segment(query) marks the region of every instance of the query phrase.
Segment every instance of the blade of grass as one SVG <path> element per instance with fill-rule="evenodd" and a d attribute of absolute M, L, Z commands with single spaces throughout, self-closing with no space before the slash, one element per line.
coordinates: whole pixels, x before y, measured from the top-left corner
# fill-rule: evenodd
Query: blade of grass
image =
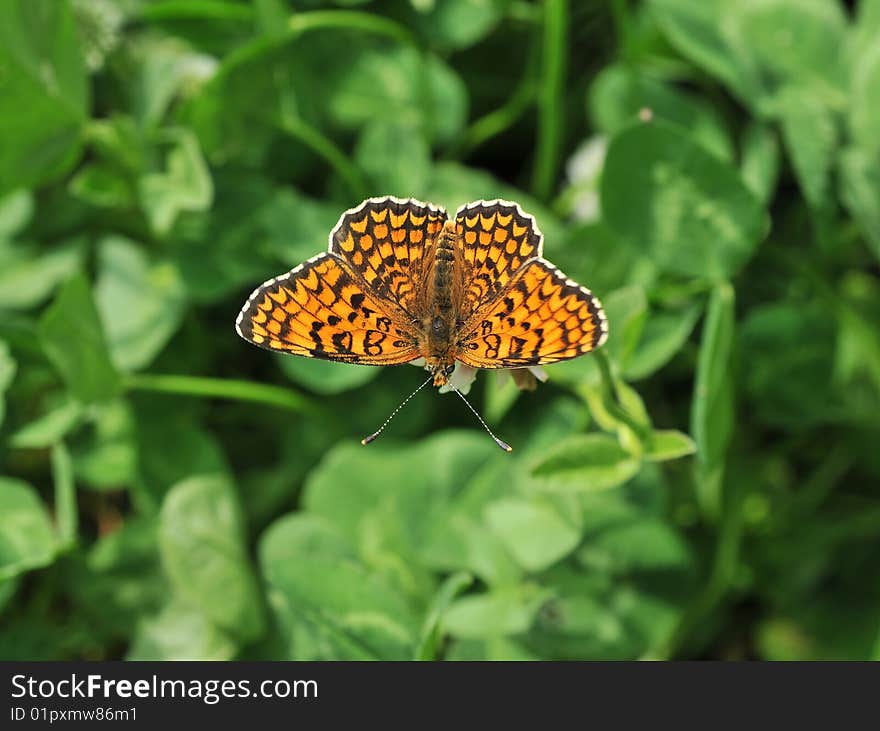
<path fill-rule="evenodd" d="M 538 62 L 539 56 L 537 43 L 531 45 L 525 74 L 514 91 L 503 105 L 476 120 L 464 130 L 459 138 L 451 144 L 444 154 L 446 159 L 463 157 L 490 139 L 502 133 L 514 125 L 536 100 L 538 88 Z"/>
<path fill-rule="evenodd" d="M 277 127 L 283 132 L 289 135 L 308 147 L 329 164 L 346 184 L 355 199 L 359 200 L 369 197 L 369 188 L 365 179 L 358 168 L 350 162 L 347 155 L 329 138 L 297 116 L 286 114 Z"/>
<path fill-rule="evenodd" d="M 301 413 L 318 412 L 318 407 L 312 401 L 290 389 L 277 386 L 236 379 L 224 379 L 181 375 L 159 374 L 135 374 L 125 377 L 124 388 L 129 391 L 142 391 L 198 397 L 216 398 L 261 403 Z"/>
<path fill-rule="evenodd" d="M 650 438 L 652 430 L 634 419 L 630 414 L 618 401 L 618 389 L 616 381 L 612 373 L 611 367 L 607 354 L 600 349 L 593 354 L 599 367 L 603 385 L 603 403 L 607 411 L 616 419 L 625 425 L 643 442 Z"/>
<path fill-rule="evenodd" d="M 453 600 L 473 583 L 474 577 L 469 572 L 459 571 L 448 577 L 437 592 L 428 612 L 422 629 L 420 641 L 415 656 L 415 660 L 434 660 L 438 658 L 443 633 L 442 618 L 444 613 Z"/>
<path fill-rule="evenodd" d="M 556 179 L 560 153 L 563 119 L 562 102 L 565 91 L 565 61 L 568 51 L 567 45 L 568 15 L 567 0 L 545 0 L 544 11 L 541 80 L 538 102 L 538 135 L 532 184 L 532 193 L 542 200 L 549 200 Z"/>
<path fill-rule="evenodd" d="M 76 543 L 78 528 L 78 518 L 73 471 L 73 463 L 69 452 L 63 442 L 59 442 L 52 447 L 51 454 L 51 466 L 54 484 L 54 495 L 55 521 L 59 544 L 62 549 L 69 549 Z"/>

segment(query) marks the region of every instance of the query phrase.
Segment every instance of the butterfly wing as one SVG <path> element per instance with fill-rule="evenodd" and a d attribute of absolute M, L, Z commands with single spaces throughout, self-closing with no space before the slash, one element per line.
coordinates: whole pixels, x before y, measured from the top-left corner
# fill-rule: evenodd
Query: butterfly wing
<path fill-rule="evenodd" d="M 476 368 L 511 368 L 553 363 L 578 356 L 602 345 L 607 338 L 608 323 L 600 302 L 589 290 L 573 281 L 541 256 L 543 238 L 532 217 L 522 211 L 517 204 L 504 201 L 480 201 L 463 207 L 456 213 L 456 228 L 459 233 L 459 247 L 467 276 L 464 286 L 464 309 L 468 314 L 457 338 L 457 360 Z"/>
<path fill-rule="evenodd" d="M 524 213 L 518 204 L 500 200 L 472 202 L 458 209 L 455 219 L 458 249 L 457 254 L 457 270 L 463 273 L 462 292 L 459 315 L 462 322 L 468 322 L 479 308 L 498 297 L 526 262 L 541 255 L 543 237 L 532 216 Z"/>
<path fill-rule="evenodd" d="M 328 252 L 313 258 L 284 275 L 267 281 L 251 294 L 236 320 L 236 330 L 246 340 L 264 349 L 329 360 L 370 365 L 388 365 L 408 362 L 418 357 L 414 336 L 406 329 L 404 316 L 395 306 L 381 300 L 365 289 L 345 263 Z"/>
<path fill-rule="evenodd" d="M 412 199 L 400 199 L 387 196 L 380 198 L 372 198 L 344 213 L 330 235 L 329 251 L 344 261 L 366 289 L 373 293 L 377 299 L 390 302 L 411 318 L 419 314 L 420 295 L 423 289 L 423 268 L 431 261 L 428 253 L 447 216 L 444 209 Z"/>

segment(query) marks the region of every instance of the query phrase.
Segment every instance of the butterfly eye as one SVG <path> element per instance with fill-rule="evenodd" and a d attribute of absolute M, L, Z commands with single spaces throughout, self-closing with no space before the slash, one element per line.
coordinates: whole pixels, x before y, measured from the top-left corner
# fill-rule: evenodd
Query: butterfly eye
<path fill-rule="evenodd" d="M 455 367 L 455 364 L 449 364 L 444 370 L 444 374 L 447 376 L 451 376 L 454 371 Z"/>

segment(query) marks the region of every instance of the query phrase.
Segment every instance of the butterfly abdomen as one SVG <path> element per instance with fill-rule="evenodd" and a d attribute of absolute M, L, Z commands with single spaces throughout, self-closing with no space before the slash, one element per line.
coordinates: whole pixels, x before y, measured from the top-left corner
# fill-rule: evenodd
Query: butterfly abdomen
<path fill-rule="evenodd" d="M 447 223 L 439 233 L 434 248 L 433 270 L 430 276 L 431 295 L 427 321 L 425 324 L 428 337 L 428 359 L 447 362 L 451 339 L 456 317 L 453 304 L 453 294 L 455 251 L 455 232 L 451 223 Z"/>

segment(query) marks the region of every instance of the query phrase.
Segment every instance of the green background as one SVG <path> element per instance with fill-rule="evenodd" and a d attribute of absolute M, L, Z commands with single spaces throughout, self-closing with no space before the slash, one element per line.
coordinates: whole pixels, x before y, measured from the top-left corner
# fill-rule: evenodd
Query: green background
<path fill-rule="evenodd" d="M 666 0 L 598 2 L 499 0 L 159 0 L 2 0 L 0 15 L 0 658 L 454 659 L 653 658 L 880 658 L 880 1 L 864 0 L 854 10 L 832 0 Z M 328 232 L 343 210 L 382 193 L 431 201 L 451 209 L 474 199 L 513 198 L 539 220 L 547 258 L 601 296 L 612 334 L 601 352 L 548 368 L 549 381 L 530 394 L 491 373 L 480 374 L 470 398 L 515 452 L 500 452 L 456 397 L 423 391 L 369 449 L 359 444 L 422 379 L 412 366 L 378 369 L 280 357 L 246 345 L 232 330 L 238 309 L 253 287 L 324 249 Z"/>

